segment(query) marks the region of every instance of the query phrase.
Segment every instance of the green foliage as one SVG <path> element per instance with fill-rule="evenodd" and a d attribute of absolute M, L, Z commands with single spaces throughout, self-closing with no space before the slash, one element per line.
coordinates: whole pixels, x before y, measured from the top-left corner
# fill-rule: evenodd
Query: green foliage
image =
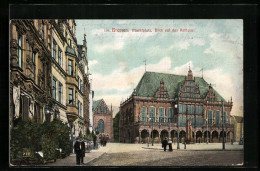
<path fill-rule="evenodd" d="M 31 120 L 26 120 L 28 121 L 20 121 L 17 126 L 12 129 L 11 130 L 10 146 L 10 150 L 11 160 L 17 158 L 21 158 L 22 156 L 23 147 L 24 148 L 29 149 L 31 157 L 32 156 L 33 157 L 35 153 L 35 152 L 40 150 L 40 143 L 41 135 L 39 129 L 40 131 L 40 125 L 35 122 Z"/>
<path fill-rule="evenodd" d="M 82 132 L 80 131 L 79 133 L 79 137 L 82 138 L 83 138 Z"/>
<path fill-rule="evenodd" d="M 91 134 L 90 133 L 90 131 L 88 127 L 87 129 L 87 135 Z"/>
<path fill-rule="evenodd" d="M 44 161 L 45 159 L 46 161 L 55 159 L 55 148 L 57 147 L 55 141 L 53 141 L 53 137 L 48 134 L 44 134 L 42 137 L 42 148 Z"/>
<path fill-rule="evenodd" d="M 51 160 L 57 158 L 55 148 L 61 148 L 63 153 L 69 155 L 70 151 L 70 142 L 69 138 L 70 132 L 70 128 L 65 124 L 61 121 L 57 119 L 53 119 L 55 120 L 51 122 L 45 122 L 42 124 L 37 123 L 31 120 L 24 121 L 20 121 L 16 127 L 12 128 L 11 133 L 10 146 L 10 150 L 11 160 L 21 158 L 22 154 L 23 148 L 29 149 L 32 158 L 36 151 L 43 151 L 44 159 L 47 160 Z"/>
<path fill-rule="evenodd" d="M 119 111 L 113 119 L 113 126 L 114 136 L 114 140 L 115 142 L 119 142 L 119 122 L 120 116 Z"/>

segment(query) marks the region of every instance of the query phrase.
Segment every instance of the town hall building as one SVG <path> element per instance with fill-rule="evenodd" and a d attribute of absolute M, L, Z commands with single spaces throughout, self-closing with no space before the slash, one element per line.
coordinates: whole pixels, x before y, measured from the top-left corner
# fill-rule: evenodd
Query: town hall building
<path fill-rule="evenodd" d="M 234 126 L 231 122 L 231 118 L 230 113 L 233 105 L 232 98 L 227 102 L 212 86 L 205 81 L 203 77 L 193 77 L 193 72 L 189 69 L 187 76 L 153 72 L 145 72 L 137 86 L 134 90 L 131 96 L 120 104 L 119 141 L 125 143 L 145 143 L 150 142 L 160 143 L 165 137 L 172 138 L 174 142 L 177 142 L 178 132 L 179 129 L 179 137 L 181 142 L 187 141 L 191 143 L 202 142 L 222 142 L 223 135 L 222 126 L 223 121 L 222 118 L 224 118 L 224 138 L 226 142 L 230 142 L 233 137 L 234 131 Z M 224 108 L 224 112 L 222 112 L 222 101 Z"/>

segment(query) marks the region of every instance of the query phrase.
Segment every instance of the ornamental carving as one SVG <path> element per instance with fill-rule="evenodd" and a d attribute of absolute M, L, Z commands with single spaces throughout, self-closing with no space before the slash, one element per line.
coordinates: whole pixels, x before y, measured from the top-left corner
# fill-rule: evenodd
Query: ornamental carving
<path fill-rule="evenodd" d="M 17 40 L 15 39 L 11 39 L 10 42 L 10 62 L 11 66 L 18 66 L 18 61 L 17 48 L 18 44 L 17 46 Z"/>
<path fill-rule="evenodd" d="M 34 41 L 33 43 L 34 40 L 32 32 L 28 31 L 26 33 L 26 40 L 31 47 L 35 46 L 34 45 Z"/>

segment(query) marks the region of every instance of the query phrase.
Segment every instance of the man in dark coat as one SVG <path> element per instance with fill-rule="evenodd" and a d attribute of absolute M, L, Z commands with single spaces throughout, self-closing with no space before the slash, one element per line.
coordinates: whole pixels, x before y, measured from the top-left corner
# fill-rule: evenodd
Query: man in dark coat
<path fill-rule="evenodd" d="M 80 146 L 81 144 L 81 163 L 84 164 L 85 150 L 85 145 L 84 140 L 82 140 Z"/>
<path fill-rule="evenodd" d="M 162 145 L 164 149 L 164 151 L 166 151 L 166 147 L 168 143 L 166 136 L 165 138 L 162 142 Z"/>
<path fill-rule="evenodd" d="M 76 164 L 79 165 L 80 165 L 81 150 L 79 138 L 77 138 L 75 143 L 74 146 L 74 151 L 76 154 Z"/>

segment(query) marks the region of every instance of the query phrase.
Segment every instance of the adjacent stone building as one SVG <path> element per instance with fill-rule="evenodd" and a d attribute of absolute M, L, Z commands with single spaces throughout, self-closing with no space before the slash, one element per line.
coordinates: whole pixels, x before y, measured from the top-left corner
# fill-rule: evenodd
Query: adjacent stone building
<path fill-rule="evenodd" d="M 107 137 L 108 141 L 112 141 L 114 140 L 113 131 L 113 119 L 112 104 L 111 106 L 111 110 L 109 110 L 109 108 L 103 99 L 99 99 L 101 100 L 93 101 L 93 124 L 94 130 L 99 132 L 99 139 L 102 135 L 103 136 Z"/>
<path fill-rule="evenodd" d="M 50 121 L 54 118 L 58 118 L 64 122 L 69 124 L 71 128 L 73 137 L 78 136 L 80 132 L 85 136 L 89 123 L 89 82 L 86 35 L 84 35 L 83 45 L 78 45 L 75 33 L 76 24 L 74 20 L 42 20 L 11 20 L 10 23 L 10 116 L 10 127 L 14 127 L 16 122 L 22 119 L 34 118 L 38 122 Z"/>
<path fill-rule="evenodd" d="M 171 137 L 176 143 L 179 131 L 180 142 L 186 141 L 191 143 L 198 142 L 206 142 L 208 137 L 208 142 L 221 142 L 223 137 L 222 126 L 222 100 L 224 104 L 224 134 L 226 141 L 230 141 L 234 133 L 234 126 L 231 122 L 231 118 L 230 113 L 233 105 L 232 98 L 230 101 L 226 101 L 216 90 L 201 77 L 193 77 L 193 72 L 189 70 L 187 76 L 152 72 L 145 72 L 145 73 L 129 98 L 120 104 L 119 139 L 120 142 L 133 143 L 146 143 L 149 141 L 159 142 L 165 137 Z"/>

